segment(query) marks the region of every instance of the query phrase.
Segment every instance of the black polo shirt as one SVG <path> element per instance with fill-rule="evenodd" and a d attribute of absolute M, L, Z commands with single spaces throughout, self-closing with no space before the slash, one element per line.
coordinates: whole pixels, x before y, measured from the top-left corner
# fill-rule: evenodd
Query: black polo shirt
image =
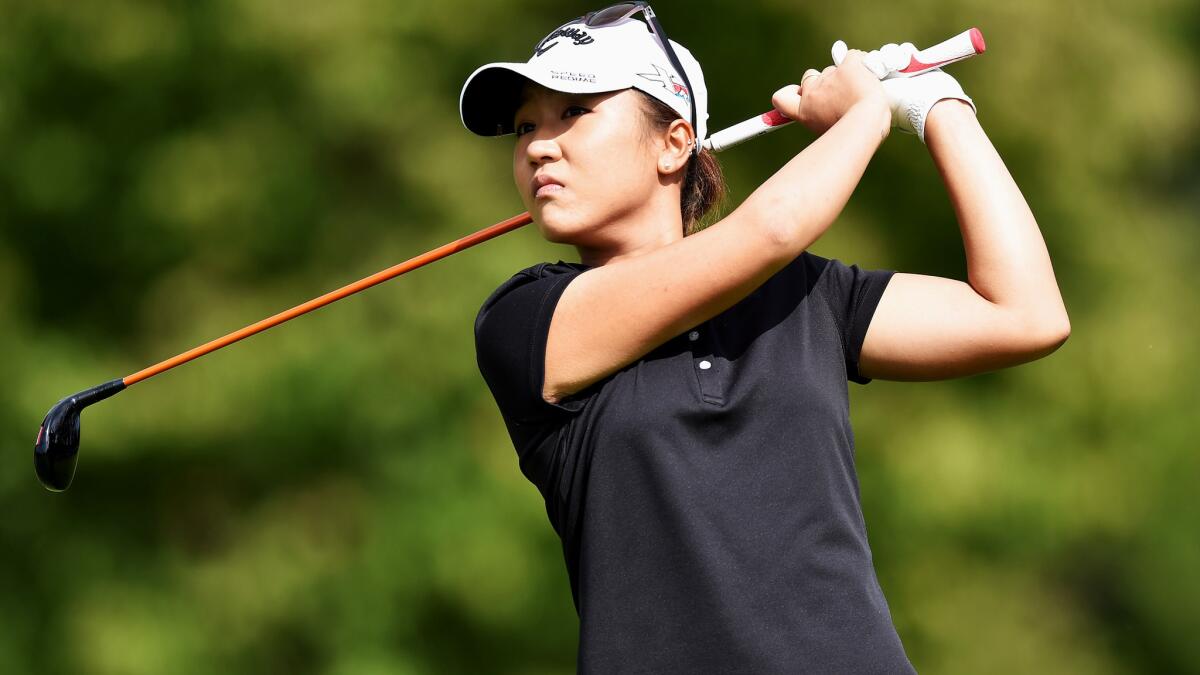
<path fill-rule="evenodd" d="M 868 382 L 857 373 L 857 354 L 891 272 L 862 270 L 804 253 L 726 312 L 669 340 L 633 364 L 554 405 L 542 400 L 545 345 L 556 302 L 571 280 L 589 268 L 579 263 L 541 263 L 515 274 L 486 300 L 475 321 L 478 364 L 509 430 L 523 473 L 544 496 L 550 521 L 561 538 L 580 624 L 579 669 L 582 673 L 665 672 L 762 673 L 912 673 L 875 575 L 860 504 L 846 381 Z"/>

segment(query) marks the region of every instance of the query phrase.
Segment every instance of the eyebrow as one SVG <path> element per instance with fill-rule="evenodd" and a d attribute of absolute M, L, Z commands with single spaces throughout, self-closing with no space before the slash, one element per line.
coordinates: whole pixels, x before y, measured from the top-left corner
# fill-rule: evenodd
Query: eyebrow
<path fill-rule="evenodd" d="M 569 92 L 561 92 L 547 88 L 535 82 L 529 81 L 522 85 L 519 93 L 516 98 L 516 104 L 513 108 L 513 122 L 515 125 L 520 109 L 532 100 L 536 91 L 541 90 L 546 92 L 550 95 L 556 95 L 571 99 L 583 101 L 590 101 L 595 97 L 606 92 L 591 93 Z"/>
<path fill-rule="evenodd" d="M 515 98 L 515 104 L 511 110 L 514 124 L 521 108 L 527 104 L 532 99 L 534 88 L 537 84 L 530 81 L 526 81 L 521 85 Z"/>
<path fill-rule="evenodd" d="M 519 90 L 513 110 L 513 119 L 514 125 L 522 107 L 529 103 L 533 99 L 535 94 L 539 89 L 544 90 L 550 94 L 555 92 L 535 82 L 527 80 L 523 83 Z"/>
<path fill-rule="evenodd" d="M 533 85 L 526 83 L 521 86 L 518 94 L 517 101 L 518 107 L 528 102 L 533 97 Z"/>

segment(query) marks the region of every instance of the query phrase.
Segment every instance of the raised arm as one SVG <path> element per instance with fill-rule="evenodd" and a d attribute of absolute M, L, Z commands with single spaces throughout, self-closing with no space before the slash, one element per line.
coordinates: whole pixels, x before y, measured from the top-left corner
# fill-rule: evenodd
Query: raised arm
<path fill-rule="evenodd" d="M 862 52 L 857 52 L 838 69 L 831 66 L 819 77 L 808 78 L 803 98 L 795 85 L 777 91 L 774 102 L 781 111 L 823 134 L 764 183 L 747 200 L 725 218 L 702 231 L 642 255 L 617 260 L 589 270 L 574 279 L 560 297 L 548 331 L 543 398 L 554 403 L 623 368 L 683 331 L 715 316 L 740 301 L 795 258 L 827 229 L 844 207 L 890 126 L 890 112 L 876 78 L 861 64 Z"/>
<path fill-rule="evenodd" d="M 894 276 L 880 300 L 860 351 L 860 372 L 869 377 L 899 380 L 927 380 L 957 377 L 1023 363 L 1050 354 L 1068 338 L 1070 326 L 1046 247 L 1034 216 L 1019 189 L 970 108 L 959 100 L 942 100 L 930 110 L 925 128 L 925 141 L 946 186 L 956 213 L 965 246 L 968 282 L 899 272 Z"/>

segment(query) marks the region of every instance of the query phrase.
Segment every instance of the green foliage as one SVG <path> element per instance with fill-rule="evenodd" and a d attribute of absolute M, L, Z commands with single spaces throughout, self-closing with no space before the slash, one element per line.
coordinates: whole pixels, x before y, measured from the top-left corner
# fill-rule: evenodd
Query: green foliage
<path fill-rule="evenodd" d="M 479 63 L 524 59 L 535 40 L 573 12 L 549 1 L 502 7 L 480 1 L 294 3 L 277 0 L 0 2 L 0 351 L 0 438 L 6 439 L 0 496 L 0 673 L 565 673 L 573 669 L 577 625 L 558 544 L 536 491 L 520 474 L 499 414 L 475 367 L 472 324 L 481 301 L 512 272 L 541 260 L 577 259 L 525 228 L 165 375 L 87 411 L 79 477 L 67 494 L 44 493 L 29 468 L 35 424 L 57 398 L 134 370 L 520 211 L 510 178 L 509 141 L 476 139 L 460 127 L 456 104 L 462 81 Z M 1049 359 L 1011 371 L 940 384 L 878 383 L 853 391 L 864 504 L 880 577 L 908 652 L 922 673 L 1200 672 L 1200 562 L 1196 396 L 1195 215 L 1200 205 L 1197 129 L 1200 11 L 1183 0 L 1123 4 L 928 2 L 821 5 L 764 0 L 732 4 L 654 3 L 670 32 L 705 63 L 715 129 L 766 109 L 770 93 L 811 65 L 826 64 L 835 38 L 867 49 L 892 40 L 926 44 L 976 24 L 987 34 L 989 54 L 953 68 L 1041 222 L 1072 317 L 1073 338 Z M 961 277 L 964 265 L 953 213 L 927 153 L 915 138 L 894 134 L 884 145 L 844 215 L 816 251 L 863 265 Z M 723 155 L 736 203 L 812 138 L 798 129 Z"/>

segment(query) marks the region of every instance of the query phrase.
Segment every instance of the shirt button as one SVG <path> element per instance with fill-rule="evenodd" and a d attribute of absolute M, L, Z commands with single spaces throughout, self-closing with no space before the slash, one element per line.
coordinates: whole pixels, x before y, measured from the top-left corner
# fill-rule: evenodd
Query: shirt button
<path fill-rule="evenodd" d="M 706 360 L 702 360 L 698 365 L 701 370 L 708 370 L 712 364 Z"/>
<path fill-rule="evenodd" d="M 700 335 L 698 331 L 691 331 L 688 335 L 688 339 L 691 341 L 695 341 L 699 339 Z"/>

